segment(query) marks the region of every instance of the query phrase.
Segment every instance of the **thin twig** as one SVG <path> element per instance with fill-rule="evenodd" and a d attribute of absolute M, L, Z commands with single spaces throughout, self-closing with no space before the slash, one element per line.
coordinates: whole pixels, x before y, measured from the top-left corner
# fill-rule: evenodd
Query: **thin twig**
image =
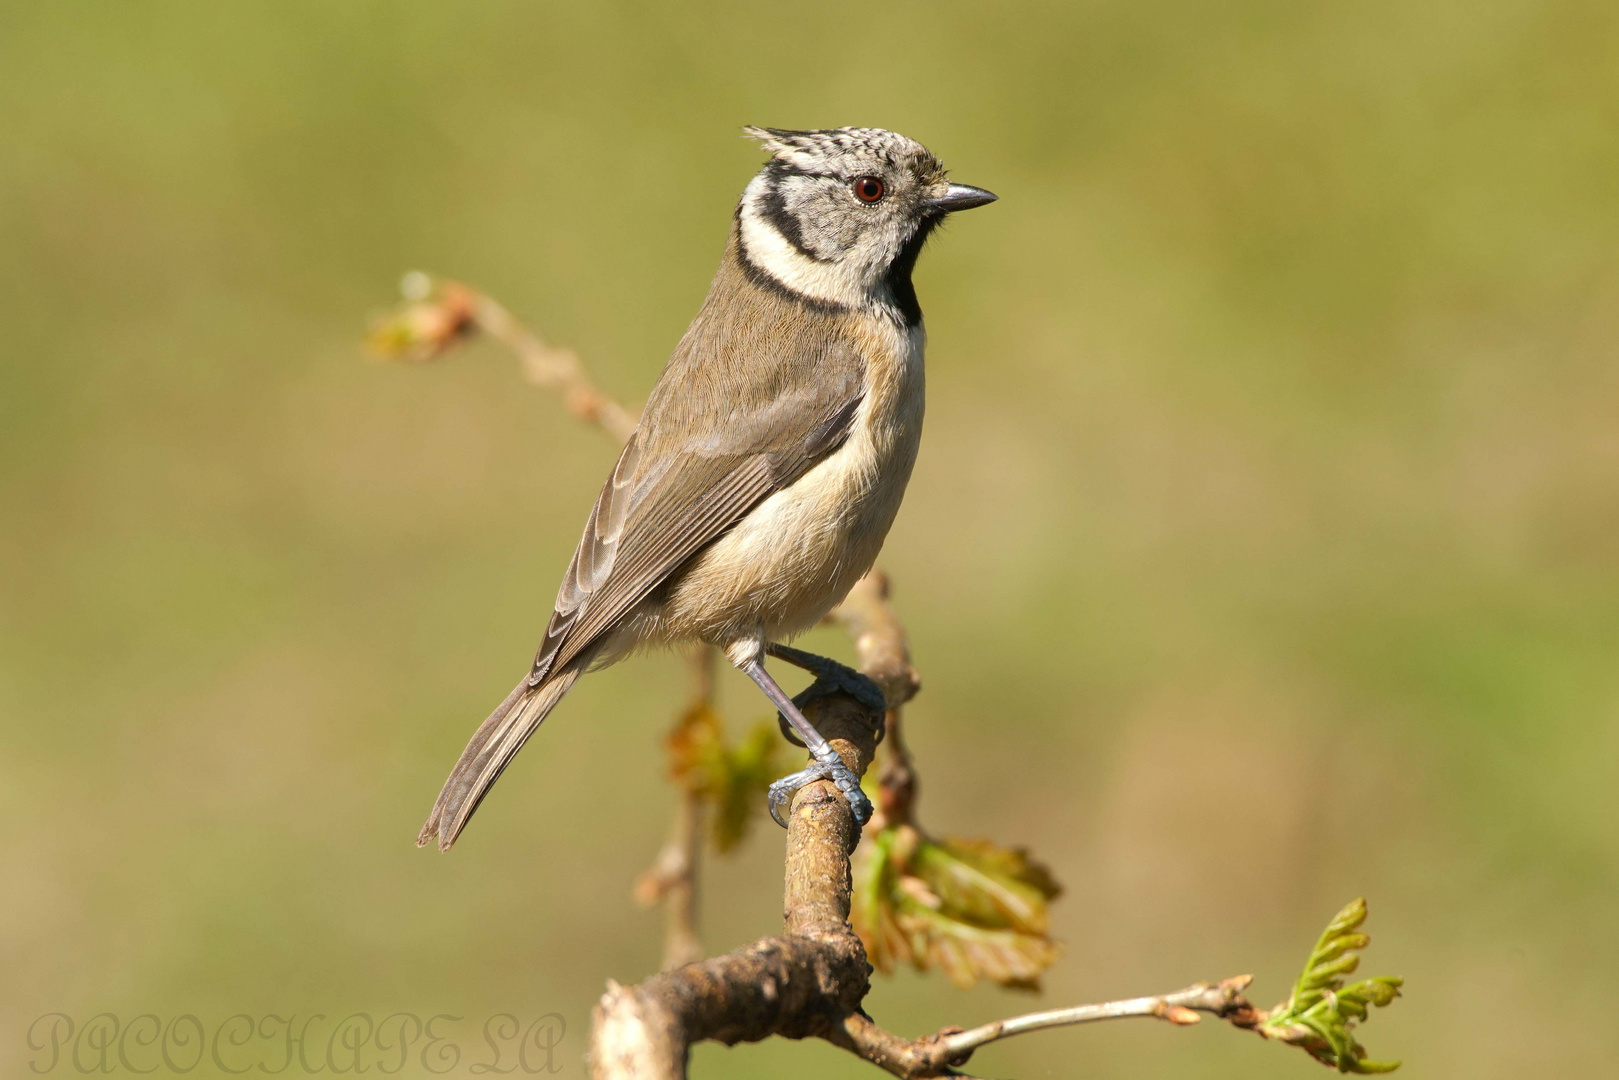
<path fill-rule="evenodd" d="M 598 427 L 620 442 L 627 440 L 637 425 L 638 415 L 596 388 L 575 352 L 549 344 L 492 297 L 463 283 L 414 271 L 405 276 L 400 287 L 407 304 L 375 323 L 367 339 L 371 350 L 384 358 L 420 362 L 438 359 L 455 346 L 481 333 L 513 352 L 527 383 L 560 393 L 566 408 L 580 420 Z M 663 965 L 665 970 L 703 957 L 703 950 L 697 927 L 697 881 L 704 829 L 705 800 L 691 785 L 683 785 L 673 818 L 670 838 L 635 884 L 635 896 L 645 907 L 664 902 L 666 919 Z M 713 704 L 713 650 L 705 644 L 693 650 L 690 660 L 694 686 L 689 710 Z"/>
<path fill-rule="evenodd" d="M 698 883 L 705 811 L 704 797 L 692 790 L 683 787 L 676 802 L 669 837 L 649 868 L 636 881 L 633 894 L 640 906 L 649 907 L 662 903 L 665 913 L 664 943 L 661 970 L 668 970 L 702 958 L 705 953 L 698 928 Z"/>
<path fill-rule="evenodd" d="M 1183 1026 L 1199 1023 L 1198 1012 L 1208 1012 L 1247 1028 L 1254 1011 L 1241 993 L 1252 980 L 1252 975 L 1240 975 L 1215 984 L 1199 983 L 1174 993 L 1038 1012 L 998 1021 L 965 1031 L 944 1036 L 941 1041 L 947 1053 L 955 1057 L 997 1040 L 1029 1032 L 1106 1020 L 1136 1017 L 1155 1017 Z"/>
<path fill-rule="evenodd" d="M 889 602 L 891 582 L 882 570 L 874 569 L 857 582 L 844 599 L 827 617 L 850 633 L 860 659 L 861 669 L 883 689 L 889 710 L 896 709 L 914 698 L 921 688 L 921 679 L 911 662 L 907 634 Z"/>
<path fill-rule="evenodd" d="M 953 1067 L 963 1064 L 975 1050 L 991 1042 L 1032 1031 L 1114 1019 L 1154 1017 L 1182 1026 L 1198 1023 L 1200 1011 L 1216 1015 L 1242 1029 L 1255 1029 L 1261 1016 L 1241 994 L 1252 978 L 1244 974 L 1215 984 L 1201 983 L 1173 993 L 1034 1013 L 1003 1020 L 966 1031 L 947 1029 L 925 1039 L 907 1040 L 882 1029 L 863 1013 L 850 1014 L 826 1039 L 897 1076 L 911 1080 L 956 1074 Z"/>
<path fill-rule="evenodd" d="M 374 322 L 366 342 L 373 353 L 387 359 L 421 362 L 439 358 L 454 345 L 480 333 L 502 343 L 516 355 L 525 380 L 541 388 L 560 391 L 565 407 L 581 420 L 599 427 L 621 443 L 635 431 L 639 416 L 596 388 L 573 350 L 550 345 L 489 296 L 465 284 L 415 271 L 405 275 L 401 287 L 407 305 Z"/>
<path fill-rule="evenodd" d="M 882 688 L 887 704 L 884 743 L 884 763 L 878 774 L 879 787 L 876 814 L 868 826 L 874 832 L 891 826 L 910 823 L 917 790 L 917 775 L 903 735 L 903 706 L 921 690 L 921 678 L 911 662 L 907 634 L 889 602 L 891 584 L 887 574 L 874 568 L 853 587 L 845 599 L 827 618 L 840 625 L 853 637 L 857 650 L 870 661 L 868 673 Z"/>
<path fill-rule="evenodd" d="M 1258 1030 L 1264 1016 L 1242 996 L 1251 976 L 1240 976 L 1167 994 L 1026 1014 L 963 1031 L 951 1027 L 924 1039 L 908 1040 L 883 1030 L 861 1010 L 870 971 L 864 948 L 850 926 L 850 857 L 857 838 L 848 804 L 828 781 L 817 781 L 796 792 L 789 814 L 786 869 L 785 933 L 704 962 L 680 962 L 702 954 L 696 931 L 696 879 L 702 829 L 701 797 L 685 790 L 670 840 L 637 888 L 668 903 L 664 972 L 629 988 L 611 981 L 593 1014 L 589 1067 L 594 1080 L 680 1080 L 691 1044 L 708 1038 L 728 1044 L 780 1035 L 792 1038 L 821 1037 L 903 1078 L 964 1076 L 956 1070 L 977 1048 L 1017 1034 L 1113 1019 L 1153 1016 L 1178 1025 L 1194 1024 L 1207 1011 L 1242 1029 Z M 399 359 L 430 360 L 475 331 L 487 334 L 515 352 L 529 383 L 560 390 L 569 411 L 623 441 L 633 433 L 638 417 L 592 385 L 574 352 L 548 345 L 491 298 L 467 286 L 412 273 L 404 286 L 410 306 L 372 329 L 372 350 Z M 884 814 L 889 825 L 909 820 L 916 778 L 900 731 L 900 708 L 920 687 L 901 624 L 889 606 L 887 577 L 874 569 L 830 616 L 853 636 L 862 670 L 884 689 L 889 757 L 882 777 Z M 811 703 L 811 719 L 859 776 L 876 754 L 874 717 L 849 696 L 835 695 Z M 712 702 L 713 650 L 704 647 L 692 658 L 697 703 Z"/>
<path fill-rule="evenodd" d="M 706 800 L 694 784 L 684 782 L 680 786 L 669 838 L 650 867 L 637 880 L 634 890 L 635 899 L 645 908 L 662 902 L 665 909 L 665 935 L 661 970 L 668 970 L 700 959 L 705 955 L 698 927 L 698 883 L 704 833 Z M 677 725 L 695 709 L 713 708 L 716 654 L 712 647 L 699 644 L 687 656 L 693 680 L 692 698 Z"/>
<path fill-rule="evenodd" d="M 501 305 L 485 294 L 473 290 L 473 318 L 478 327 L 494 339 L 508 346 L 518 356 L 525 379 L 540 388 L 560 390 L 567 409 L 582 420 L 596 424 L 620 442 L 627 440 L 637 426 L 638 416 L 599 390 L 590 380 L 575 352 L 548 344 L 517 320 Z"/>

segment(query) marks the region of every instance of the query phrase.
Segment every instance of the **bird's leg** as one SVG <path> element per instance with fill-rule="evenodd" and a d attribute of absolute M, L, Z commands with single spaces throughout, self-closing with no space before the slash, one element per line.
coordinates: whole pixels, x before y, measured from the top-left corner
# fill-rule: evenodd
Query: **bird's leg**
<path fill-rule="evenodd" d="M 831 780 L 849 803 L 857 827 L 863 826 L 871 817 L 874 808 L 861 790 L 858 779 L 843 761 L 841 757 L 804 716 L 799 708 L 766 671 L 760 658 L 754 655 L 738 665 L 766 694 L 797 733 L 816 762 L 809 767 L 771 783 L 768 794 L 771 817 L 782 826 L 787 827 L 785 815 L 793 794 L 800 788 L 817 780 Z"/>
<path fill-rule="evenodd" d="M 834 660 L 781 644 L 766 644 L 765 653 L 815 675 L 815 682 L 791 699 L 801 709 L 811 702 L 838 693 L 845 693 L 864 706 L 878 718 L 877 742 L 881 744 L 884 734 L 887 705 L 883 692 L 876 682 L 862 673 Z M 789 726 L 785 715 L 778 713 L 778 723 L 784 736 L 790 741 L 801 745 Z"/>

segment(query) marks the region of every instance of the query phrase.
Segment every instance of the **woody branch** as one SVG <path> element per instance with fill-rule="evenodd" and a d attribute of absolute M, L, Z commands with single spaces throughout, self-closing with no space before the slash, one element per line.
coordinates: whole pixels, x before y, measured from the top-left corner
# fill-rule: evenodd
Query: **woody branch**
<path fill-rule="evenodd" d="M 684 1077 L 689 1047 L 706 1039 L 732 1044 L 774 1036 L 823 1038 L 903 1078 L 949 1076 L 981 1046 L 1019 1033 L 1110 1019 L 1154 1016 L 1182 1026 L 1198 1022 L 1198 1012 L 1209 1012 L 1242 1027 L 1253 1027 L 1259 1015 L 1242 995 L 1248 976 L 1192 986 L 1174 993 L 1026 1015 L 963 1031 L 952 1028 L 912 1041 L 883 1030 L 859 1009 L 870 983 L 865 950 L 850 925 L 850 857 L 857 839 L 848 805 L 828 781 L 802 788 L 792 804 L 787 841 L 784 932 L 722 956 L 666 971 L 628 988 L 612 982 L 594 1010 L 589 1069 L 594 1080 L 673 1080 Z M 890 693 L 915 684 L 902 627 L 887 603 L 884 577 L 876 572 L 859 582 L 834 617 L 854 633 L 860 669 Z M 812 703 L 809 716 L 858 775 L 874 757 L 878 721 L 853 699 L 840 695 Z"/>
<path fill-rule="evenodd" d="M 950 1027 L 921 1039 L 907 1039 L 880 1028 L 862 1009 L 871 970 L 864 947 L 850 924 L 851 856 L 860 837 L 847 804 L 830 781 L 817 781 L 798 790 L 790 807 L 786 852 L 783 932 L 711 959 L 679 963 L 701 948 L 695 929 L 695 878 L 701 828 L 700 807 L 678 814 L 673 837 L 639 885 L 645 896 L 669 903 L 664 971 L 628 987 L 611 981 L 594 1010 L 588 1061 L 592 1080 L 681 1080 L 692 1045 L 709 1039 L 730 1045 L 775 1036 L 824 1039 L 902 1078 L 962 1076 L 957 1068 L 984 1045 L 1022 1033 L 1107 1020 L 1146 1017 L 1190 1026 L 1205 1012 L 1244 1029 L 1309 1047 L 1313 1031 L 1271 1031 L 1262 1026 L 1266 1016 L 1243 996 L 1251 976 L 1242 975 L 1169 993 L 1028 1014 L 966 1030 Z M 429 360 L 480 332 L 513 350 L 529 382 L 559 391 L 570 412 L 622 441 L 633 431 L 638 417 L 594 387 L 575 353 L 548 345 L 491 298 L 465 285 L 412 273 L 405 280 L 407 307 L 375 325 L 368 340 L 374 351 L 398 359 Z M 920 689 L 903 628 L 888 603 L 888 579 L 877 570 L 863 578 L 830 617 L 854 638 L 860 669 L 883 689 L 889 708 L 884 719 L 841 693 L 811 702 L 805 713 L 859 777 L 872 762 L 883 719 L 893 744 L 881 783 L 880 813 L 889 824 L 907 820 L 915 787 L 914 769 L 900 737 L 898 708 Z M 712 693 L 711 651 L 697 650 L 692 659 L 699 703 Z"/>

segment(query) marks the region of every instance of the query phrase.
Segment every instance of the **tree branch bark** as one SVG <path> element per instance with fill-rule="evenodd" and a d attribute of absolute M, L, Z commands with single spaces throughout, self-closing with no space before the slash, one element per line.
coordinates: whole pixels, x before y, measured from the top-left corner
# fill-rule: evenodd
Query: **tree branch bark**
<path fill-rule="evenodd" d="M 905 740 L 903 728 L 903 708 L 921 689 L 921 678 L 911 662 L 907 636 L 889 601 L 891 580 L 881 569 L 874 569 L 853 586 L 845 599 L 827 618 L 843 627 L 851 636 L 868 674 L 882 688 L 886 702 L 884 764 L 879 774 L 876 814 L 867 827 L 873 831 L 909 822 L 917 790 L 917 777 Z"/>
<path fill-rule="evenodd" d="M 612 982 L 594 1010 L 588 1065 L 593 1080 L 683 1079 L 690 1045 L 709 1038 L 729 1045 L 779 1035 L 794 1038 L 830 1035 L 846 1016 L 858 1009 L 870 985 L 865 949 L 848 923 L 851 885 L 848 859 L 858 838 L 848 804 L 829 781 L 817 781 L 798 791 L 789 810 L 785 892 L 786 932 L 716 958 L 662 972 L 630 988 Z M 839 694 L 813 703 L 805 712 L 857 775 L 863 774 L 875 751 L 877 719 L 851 698 Z"/>
<path fill-rule="evenodd" d="M 871 971 L 864 947 L 849 923 L 851 896 L 850 857 L 859 838 L 848 805 L 827 780 L 797 791 L 790 809 L 785 863 L 784 932 L 713 959 L 692 961 L 702 950 L 696 931 L 696 875 L 702 835 L 702 799 L 685 791 L 670 840 L 636 891 L 667 904 L 665 970 L 631 987 L 611 981 L 594 1010 L 588 1057 L 591 1080 L 684 1080 L 691 1045 L 708 1039 L 731 1045 L 773 1036 L 822 1038 L 906 1080 L 963 1075 L 955 1070 L 979 1047 L 1017 1034 L 1113 1019 L 1151 1016 L 1178 1025 L 1195 1024 L 1203 1011 L 1264 1036 L 1263 1016 L 1242 994 L 1252 977 L 1244 975 L 1165 994 L 1028 1014 L 965 1030 L 953 1027 L 914 1041 L 883 1030 L 862 1009 Z M 417 361 L 435 359 L 457 342 L 481 331 L 504 344 L 517 356 L 527 382 L 560 391 L 568 411 L 622 441 L 634 431 L 638 416 L 596 389 L 575 353 L 547 344 L 490 297 L 465 285 L 413 272 L 403 284 L 408 306 L 375 324 L 367 342 L 379 355 Z M 889 605 L 887 576 L 873 570 L 828 618 L 844 626 L 855 640 L 861 670 L 883 687 L 887 717 L 874 716 L 853 699 L 841 694 L 812 702 L 805 712 L 858 776 L 873 761 L 880 722 L 886 720 L 889 751 L 875 828 L 909 821 L 916 776 L 900 730 L 900 709 L 920 688 L 902 626 Z M 712 699 L 712 650 L 702 649 L 693 659 L 699 702 Z"/>
<path fill-rule="evenodd" d="M 1198 1011 L 1215 1014 L 1239 1027 L 1254 1028 L 1260 1015 L 1242 995 L 1249 976 L 1195 985 L 1174 993 L 1029 1014 L 967 1030 L 946 1029 L 928 1038 L 909 1040 L 882 1029 L 861 1010 L 871 975 L 864 948 L 848 921 L 851 891 L 850 856 L 858 839 L 847 804 L 828 781 L 802 788 L 790 808 L 785 869 L 785 931 L 723 956 L 665 971 L 629 988 L 612 981 L 594 1010 L 589 1055 L 591 1080 L 684 1080 L 690 1046 L 708 1039 L 731 1045 L 771 1037 L 820 1037 L 902 1078 L 949 1076 L 982 1045 L 1018 1034 L 1109 1019 L 1156 1017 L 1181 1026 L 1198 1022 Z M 839 621 L 861 630 L 856 636 L 861 670 L 884 685 L 909 666 L 900 624 L 887 609 L 883 582 L 875 574 L 861 581 Z M 876 719 L 853 699 L 839 695 L 813 703 L 809 718 L 860 776 L 875 754 Z"/>

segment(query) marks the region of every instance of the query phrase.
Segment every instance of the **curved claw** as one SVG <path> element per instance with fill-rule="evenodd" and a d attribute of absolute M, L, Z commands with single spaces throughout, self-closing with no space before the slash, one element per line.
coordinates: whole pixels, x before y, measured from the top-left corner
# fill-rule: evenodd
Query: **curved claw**
<path fill-rule="evenodd" d="M 767 793 L 767 797 L 770 815 L 775 822 L 785 830 L 788 826 L 788 822 L 784 815 L 790 804 L 793 790 L 779 791 L 773 783 Z"/>
<path fill-rule="evenodd" d="M 872 803 L 857 783 L 853 788 L 853 792 L 844 791 L 845 798 L 849 802 L 857 833 L 872 818 L 874 810 Z"/>
<path fill-rule="evenodd" d="M 857 829 L 862 828 L 872 817 L 873 807 L 854 776 L 839 758 L 836 763 L 818 762 L 801 771 L 781 778 L 772 783 L 767 792 L 768 805 L 772 819 L 783 828 L 787 828 L 786 814 L 793 796 L 800 788 L 818 780 L 831 780 L 849 804 Z"/>

